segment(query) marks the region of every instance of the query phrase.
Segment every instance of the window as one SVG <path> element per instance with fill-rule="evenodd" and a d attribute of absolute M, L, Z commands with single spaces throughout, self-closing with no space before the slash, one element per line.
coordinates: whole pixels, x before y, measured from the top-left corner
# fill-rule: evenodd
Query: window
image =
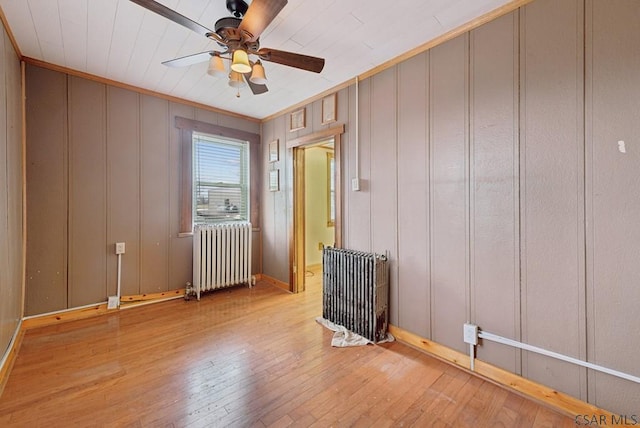
<path fill-rule="evenodd" d="M 335 167 L 334 152 L 327 152 L 327 199 L 328 197 L 327 206 L 327 227 L 335 227 L 335 210 L 336 212 L 335 203 Z"/>
<path fill-rule="evenodd" d="M 245 171 L 252 170 L 244 177 L 247 184 L 245 191 L 245 206 L 248 218 L 253 225 L 260 224 L 260 218 L 258 198 L 259 176 L 255 171 L 259 171 L 260 135 L 251 132 L 207 123 L 183 117 L 175 116 L 175 126 L 179 131 L 178 142 L 180 146 L 179 190 L 179 222 L 178 237 L 192 236 L 194 223 L 196 223 L 197 200 L 194 189 L 196 183 L 194 172 L 195 168 L 194 161 L 194 135 L 199 134 L 199 139 L 227 144 L 244 146 L 246 156 L 244 161 Z"/>
<path fill-rule="evenodd" d="M 249 220 L 249 150 L 247 142 L 241 142 L 207 134 L 193 132 L 192 136 L 193 144 L 193 220 L 194 224 Z"/>

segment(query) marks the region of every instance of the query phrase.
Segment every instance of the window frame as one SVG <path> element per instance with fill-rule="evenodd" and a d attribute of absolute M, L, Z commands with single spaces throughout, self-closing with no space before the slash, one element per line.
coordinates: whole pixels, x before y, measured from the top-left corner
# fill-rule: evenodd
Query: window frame
<path fill-rule="evenodd" d="M 326 165 L 327 183 L 326 187 L 327 197 L 327 227 L 335 227 L 336 213 L 336 207 L 335 168 L 335 157 L 333 149 L 332 151 L 326 153 Z"/>
<path fill-rule="evenodd" d="M 192 215 L 194 226 L 197 224 L 215 224 L 242 221 L 242 222 L 249 221 L 250 211 L 250 193 L 251 189 L 250 182 L 251 175 L 250 168 L 250 155 L 249 142 L 226 138 L 195 131 L 192 133 L 193 155 L 193 169 L 192 182 L 195 187 L 192 199 Z M 198 178 L 203 179 L 203 172 L 197 168 L 198 152 L 196 149 L 196 144 L 209 144 L 214 147 L 234 147 L 237 149 L 241 165 L 239 182 L 235 183 L 227 182 L 207 183 L 208 187 L 212 187 L 218 189 L 237 189 L 240 193 L 241 205 L 246 205 L 246 210 L 241 209 L 237 211 L 241 215 L 242 219 L 224 219 L 213 216 L 198 215 L 198 205 L 195 200 L 197 191 L 198 183 L 202 189 L 203 180 L 197 181 Z M 202 162 L 200 162 L 200 169 L 202 166 Z"/>
<path fill-rule="evenodd" d="M 249 219 L 254 228 L 260 224 L 259 196 L 260 158 L 260 135 L 246 131 L 221 126 L 182 117 L 175 116 L 175 127 L 179 130 L 180 158 L 180 204 L 179 214 L 180 220 L 178 236 L 193 236 L 193 228 L 193 133 L 196 132 L 234 140 L 247 141 L 249 146 Z"/>

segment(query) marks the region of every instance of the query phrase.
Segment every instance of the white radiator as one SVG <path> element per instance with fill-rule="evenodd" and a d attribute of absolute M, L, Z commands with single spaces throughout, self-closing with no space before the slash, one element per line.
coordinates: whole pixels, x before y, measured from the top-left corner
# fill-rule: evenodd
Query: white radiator
<path fill-rule="evenodd" d="M 251 237 L 252 227 L 250 223 L 222 223 L 207 225 L 196 225 L 193 238 L 193 278 L 195 291 L 199 300 L 201 292 L 247 283 L 250 287 L 253 279 L 251 275 Z"/>

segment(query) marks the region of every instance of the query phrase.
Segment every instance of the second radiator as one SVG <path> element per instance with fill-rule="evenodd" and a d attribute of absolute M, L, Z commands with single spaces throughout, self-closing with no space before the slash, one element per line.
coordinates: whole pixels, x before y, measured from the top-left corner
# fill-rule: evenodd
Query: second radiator
<path fill-rule="evenodd" d="M 323 318 L 328 320 L 364 337 L 375 343 L 387 338 L 389 312 L 388 304 L 389 292 L 389 284 L 388 261 L 386 256 L 372 253 L 326 247 L 323 251 Z"/>

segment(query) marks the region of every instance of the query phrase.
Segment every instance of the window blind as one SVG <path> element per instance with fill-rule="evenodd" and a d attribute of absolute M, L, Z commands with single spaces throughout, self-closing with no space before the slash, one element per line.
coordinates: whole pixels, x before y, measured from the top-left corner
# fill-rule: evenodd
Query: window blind
<path fill-rule="evenodd" d="M 219 137 L 193 132 L 193 218 L 195 224 L 224 222 L 231 221 L 247 221 L 249 217 L 249 158 L 248 143 L 228 140 Z"/>

